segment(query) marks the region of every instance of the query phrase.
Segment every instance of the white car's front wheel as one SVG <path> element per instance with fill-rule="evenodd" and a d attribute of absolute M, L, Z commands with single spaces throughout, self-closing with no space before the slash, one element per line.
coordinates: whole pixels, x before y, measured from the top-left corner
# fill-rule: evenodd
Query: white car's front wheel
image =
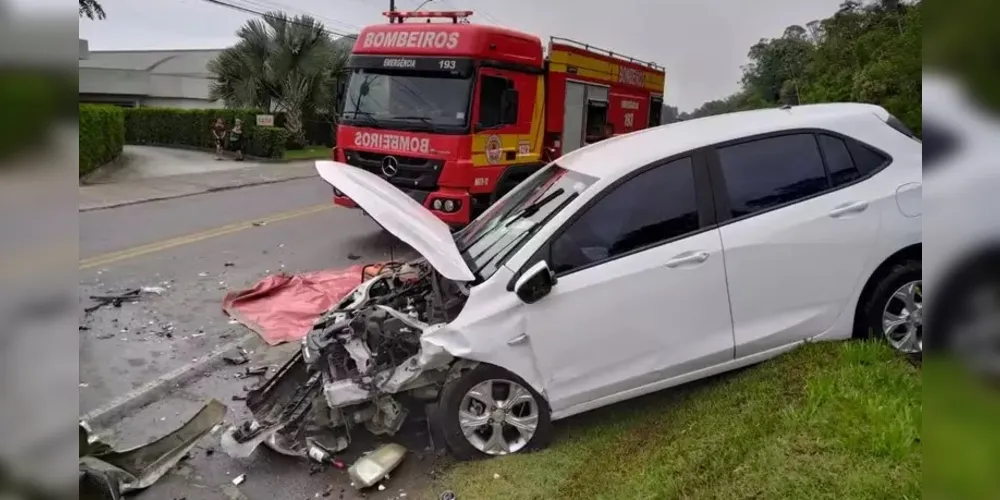
<path fill-rule="evenodd" d="M 497 456 L 542 448 L 549 443 L 552 431 L 548 403 L 522 379 L 500 368 L 490 365 L 480 365 L 456 379 L 446 384 L 439 399 L 436 417 L 449 448 L 457 458 L 468 459 L 484 456 Z"/>

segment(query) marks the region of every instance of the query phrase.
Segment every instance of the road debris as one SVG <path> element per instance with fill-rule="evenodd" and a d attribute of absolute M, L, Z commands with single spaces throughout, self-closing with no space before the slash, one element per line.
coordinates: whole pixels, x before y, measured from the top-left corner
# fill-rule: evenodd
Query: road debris
<path fill-rule="evenodd" d="M 79 444 L 80 498 L 119 498 L 126 493 L 147 488 L 178 464 L 202 438 L 223 421 L 227 407 L 219 401 L 212 400 L 184 425 L 167 435 L 155 441 L 129 450 L 117 451 L 94 434 L 86 422 L 79 422 Z"/>
<path fill-rule="evenodd" d="M 102 307 L 110 305 L 116 308 L 121 307 L 122 303 L 127 300 L 131 301 L 139 296 L 141 289 L 131 289 L 125 292 L 115 295 L 91 295 L 90 298 L 98 303 L 84 309 L 85 313 L 88 314 Z"/>
<path fill-rule="evenodd" d="M 147 286 L 140 289 L 142 293 L 147 293 L 152 294 L 161 295 L 166 292 L 166 288 L 159 286 Z"/>
<path fill-rule="evenodd" d="M 236 355 L 226 355 L 222 358 L 228 363 L 232 365 L 241 365 L 245 364 L 249 362 L 249 353 L 243 348 L 241 347 L 237 349 Z"/>
<path fill-rule="evenodd" d="M 201 272 L 197 274 L 199 275 L 197 276 L 201 277 L 205 277 L 209 276 L 209 273 L 205 272 Z"/>
<path fill-rule="evenodd" d="M 252 223 L 252 226 L 256 227 L 260 227 L 266 225 L 266 222 L 264 221 L 256 221 Z"/>
<path fill-rule="evenodd" d="M 407 450 L 401 445 L 394 443 L 389 443 L 381 446 L 358 459 L 348 470 L 352 485 L 358 490 L 370 487 L 389 477 L 390 472 L 400 464 Z"/>
<path fill-rule="evenodd" d="M 447 491 L 442 492 L 439 498 L 439 500 L 456 500 L 456 494 L 449 490 L 445 490 Z"/>
<path fill-rule="evenodd" d="M 362 256 L 355 254 L 352 252 L 347 255 L 347 258 L 350 260 L 357 260 L 362 258 Z"/>
<path fill-rule="evenodd" d="M 384 491 L 386 488 L 384 484 L 379 484 L 377 488 L 379 492 L 380 491 Z"/>
<path fill-rule="evenodd" d="M 233 479 L 232 482 L 233 485 L 238 486 L 243 483 L 246 479 L 246 475 L 245 474 L 241 474 Z"/>
<path fill-rule="evenodd" d="M 233 262 L 225 262 L 224 265 L 224 267 L 234 267 L 235 265 L 235 263 Z"/>
<path fill-rule="evenodd" d="M 260 367 L 247 367 L 244 372 L 237 373 L 235 378 L 242 379 L 257 376 L 262 376 L 266 375 L 269 367 L 265 366 Z"/>

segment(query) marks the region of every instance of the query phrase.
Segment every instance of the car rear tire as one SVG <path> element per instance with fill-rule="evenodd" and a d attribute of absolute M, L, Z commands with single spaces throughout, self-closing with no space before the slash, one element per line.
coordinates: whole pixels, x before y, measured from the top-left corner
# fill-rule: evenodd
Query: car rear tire
<path fill-rule="evenodd" d="M 862 311 L 862 317 L 856 337 L 878 339 L 886 342 L 901 354 L 921 358 L 923 350 L 923 312 L 922 269 L 921 262 L 917 260 L 908 260 L 894 266 L 881 279 L 869 296 Z"/>
<path fill-rule="evenodd" d="M 446 383 L 442 390 L 434 417 L 449 448 L 455 457 L 464 460 L 531 451 L 543 448 L 551 441 L 552 429 L 549 407 L 546 400 L 521 378 L 501 368 L 492 365 L 480 364 L 475 368 Z"/>

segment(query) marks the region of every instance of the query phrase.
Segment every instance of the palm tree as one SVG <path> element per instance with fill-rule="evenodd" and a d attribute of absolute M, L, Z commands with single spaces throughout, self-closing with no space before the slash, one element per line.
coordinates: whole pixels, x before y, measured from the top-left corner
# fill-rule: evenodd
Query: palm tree
<path fill-rule="evenodd" d="M 92 20 L 96 18 L 101 19 L 105 19 L 105 13 L 99 3 L 95 0 L 79 0 L 79 17 L 86 17 Z"/>
<path fill-rule="evenodd" d="M 272 12 L 259 19 L 249 21 L 237 31 L 238 43 L 222 51 L 207 67 L 216 76 L 211 88 L 211 98 L 222 100 L 228 108 L 253 108 L 285 114 L 285 127 L 296 142 L 304 145 L 303 115 L 325 110 L 333 100 L 332 94 L 336 88 L 336 79 L 346 60 L 346 54 L 335 46 L 331 37 L 321 24 L 312 17 L 303 15 L 292 18 L 281 12 Z"/>

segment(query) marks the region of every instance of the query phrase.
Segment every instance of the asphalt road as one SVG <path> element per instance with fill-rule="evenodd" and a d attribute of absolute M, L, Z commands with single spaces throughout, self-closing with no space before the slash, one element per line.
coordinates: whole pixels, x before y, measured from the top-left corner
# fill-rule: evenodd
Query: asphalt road
<path fill-rule="evenodd" d="M 397 258 L 413 253 L 359 212 L 330 205 L 330 187 L 317 178 L 313 178 L 80 213 L 80 279 L 78 313 L 80 320 L 80 415 L 86 413 L 175 370 L 181 369 L 212 350 L 248 334 L 244 326 L 230 323 L 220 308 L 226 290 L 246 288 L 266 275 L 282 271 L 290 273 L 348 266 L 361 262 L 387 259 L 391 248 Z M 283 500 L 309 498 L 328 490 L 332 498 L 357 498 L 347 481 L 346 472 L 333 469 L 310 475 L 308 464 L 261 449 L 248 459 L 234 460 L 208 449 L 217 449 L 218 436 L 207 438 L 184 464 L 137 497 L 145 500 L 238 498 Z M 159 437 L 180 425 L 211 397 L 229 405 L 227 420 L 234 421 L 247 416 L 243 403 L 231 399 L 255 381 L 235 377 L 244 367 L 225 366 L 174 389 L 155 402 L 125 417 L 107 432 L 118 448 L 138 445 Z M 402 498 L 399 494 L 423 486 L 440 459 L 426 449 L 425 424 L 414 418 L 404 436 L 396 437 L 412 451 L 384 492 L 370 492 L 366 498 Z M 93 295 L 109 295 L 139 287 L 164 287 L 163 294 L 143 294 L 138 300 L 85 313 Z M 253 364 L 279 365 L 297 346 L 257 349 Z M 362 439 L 354 443 L 345 458 L 349 460 L 374 446 Z M 246 472 L 248 480 L 237 489 L 225 487 L 233 477 Z"/>

